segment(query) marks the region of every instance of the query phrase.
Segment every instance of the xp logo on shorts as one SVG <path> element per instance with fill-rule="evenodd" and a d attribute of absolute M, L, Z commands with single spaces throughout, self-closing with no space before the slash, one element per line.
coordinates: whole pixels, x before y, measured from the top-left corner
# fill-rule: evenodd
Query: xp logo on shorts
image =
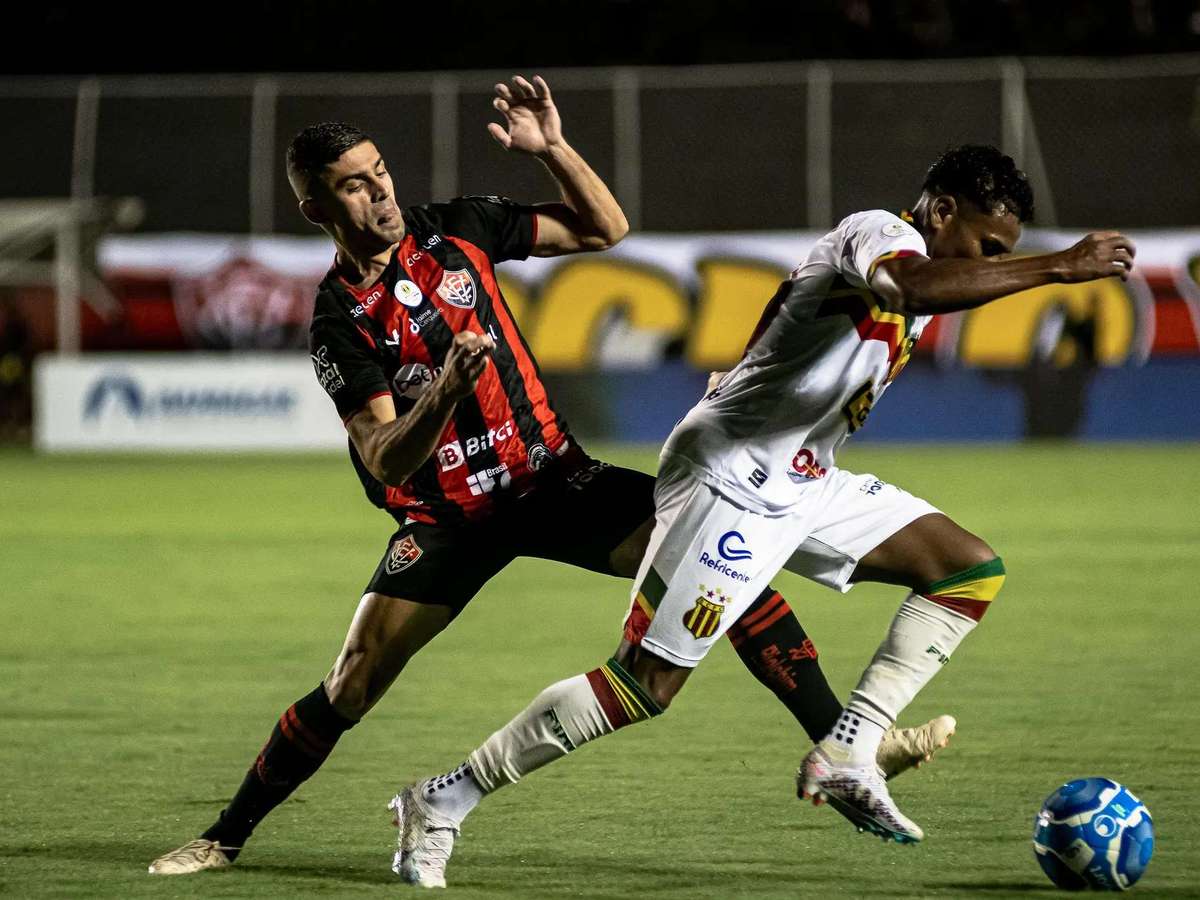
<path fill-rule="evenodd" d="M 730 531 L 721 536 L 717 545 L 719 556 L 728 561 L 735 561 L 752 558 L 752 552 L 744 548 L 745 540 L 742 534 L 737 531 Z"/>
<path fill-rule="evenodd" d="M 385 562 L 385 571 L 389 574 L 394 575 L 403 571 L 418 561 L 423 552 L 411 534 L 393 542 Z"/>
<path fill-rule="evenodd" d="M 465 309 L 474 308 L 476 301 L 476 288 L 475 283 L 466 269 L 445 272 L 436 293 L 448 303 L 454 306 Z"/>
<path fill-rule="evenodd" d="M 792 460 L 791 467 L 787 473 L 788 477 L 795 483 L 801 483 L 822 478 L 827 474 L 827 469 L 819 465 L 814 454 L 806 448 L 801 448 Z"/>

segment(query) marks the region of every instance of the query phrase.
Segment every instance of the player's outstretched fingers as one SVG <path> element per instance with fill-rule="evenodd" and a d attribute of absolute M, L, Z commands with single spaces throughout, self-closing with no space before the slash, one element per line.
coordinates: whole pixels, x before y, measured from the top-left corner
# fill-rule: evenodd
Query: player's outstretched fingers
<path fill-rule="evenodd" d="M 511 138 L 506 129 L 498 123 L 488 123 L 488 130 L 491 135 L 503 148 L 507 150 L 511 148 Z"/>
<path fill-rule="evenodd" d="M 501 83 L 494 84 L 495 93 L 501 98 L 507 101 L 511 101 L 513 97 L 512 93 L 507 84 Z"/>
<path fill-rule="evenodd" d="M 533 79 L 533 83 L 536 91 L 536 95 L 541 99 L 548 101 L 552 100 L 550 89 L 546 81 L 539 75 L 535 75 Z"/>
<path fill-rule="evenodd" d="M 532 85 L 523 76 L 515 75 L 511 80 L 517 91 L 519 96 L 525 99 L 532 99 L 536 97 L 536 93 Z"/>

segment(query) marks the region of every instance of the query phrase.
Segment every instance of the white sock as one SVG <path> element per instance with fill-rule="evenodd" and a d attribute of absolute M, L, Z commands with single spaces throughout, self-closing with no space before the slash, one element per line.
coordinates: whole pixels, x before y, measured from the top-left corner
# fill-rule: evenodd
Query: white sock
<path fill-rule="evenodd" d="M 977 625 L 976 621 L 952 611 L 917 594 L 909 594 L 893 619 L 887 634 L 853 692 L 839 725 L 845 724 L 846 716 L 856 716 L 864 724 L 858 725 L 859 735 L 849 735 L 850 724 L 843 731 L 844 737 L 854 737 L 853 745 L 837 739 L 838 725 L 821 745 L 832 758 L 864 765 L 874 760 L 882 734 L 948 660 L 961 641 Z"/>
<path fill-rule="evenodd" d="M 877 748 L 883 734 L 888 727 L 888 723 L 882 724 L 857 711 L 845 709 L 830 733 L 820 744 L 831 759 L 856 765 L 866 765 L 875 759 Z M 877 713 L 873 713 L 877 719 L 883 719 Z"/>
<path fill-rule="evenodd" d="M 563 756 L 586 743 L 613 732 L 619 728 L 658 714 L 661 710 L 644 692 L 634 679 L 612 659 L 599 669 L 558 682 L 543 690 L 529 706 L 487 740 L 467 758 L 474 777 L 485 794 L 517 781 L 525 775 Z"/>
<path fill-rule="evenodd" d="M 484 792 L 474 777 L 469 762 L 464 762 L 450 772 L 430 779 L 421 787 L 423 799 L 439 813 L 458 827 L 466 816 L 484 796 Z"/>

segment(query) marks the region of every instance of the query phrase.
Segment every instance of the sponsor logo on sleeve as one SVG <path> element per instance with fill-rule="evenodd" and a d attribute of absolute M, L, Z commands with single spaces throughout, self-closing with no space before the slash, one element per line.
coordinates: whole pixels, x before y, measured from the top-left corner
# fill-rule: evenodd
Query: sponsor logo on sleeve
<path fill-rule="evenodd" d="M 757 467 L 752 471 L 748 477 L 748 479 L 754 488 L 761 488 L 768 478 L 767 472 Z"/>
<path fill-rule="evenodd" d="M 911 227 L 904 223 L 905 222 L 890 222 L 882 226 L 881 232 L 888 237 L 899 237 L 912 231 Z"/>
<path fill-rule="evenodd" d="M 476 288 L 475 283 L 466 269 L 445 271 L 436 292 L 444 301 L 458 308 L 467 309 L 475 308 L 476 300 Z"/>
<path fill-rule="evenodd" d="M 322 388 L 332 397 L 338 390 L 346 385 L 345 379 L 341 374 L 336 363 L 328 358 L 328 346 L 322 345 L 316 352 L 311 354 L 317 376 Z"/>
<path fill-rule="evenodd" d="M 419 560 L 423 552 L 412 535 L 407 535 L 393 542 L 385 561 L 385 571 L 389 574 L 394 575 L 407 569 Z"/>

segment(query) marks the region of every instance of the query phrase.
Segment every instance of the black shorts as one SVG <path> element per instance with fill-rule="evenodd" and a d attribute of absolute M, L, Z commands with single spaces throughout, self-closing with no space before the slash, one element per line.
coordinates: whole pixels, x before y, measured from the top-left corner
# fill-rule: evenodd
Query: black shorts
<path fill-rule="evenodd" d="M 453 528 L 410 521 L 395 533 L 366 590 L 421 603 L 449 606 L 457 614 L 494 575 L 520 556 L 552 560 L 611 575 L 610 553 L 654 514 L 654 476 L 588 459 L 581 467 L 545 478 L 537 489 L 505 506 L 483 521 Z"/>

